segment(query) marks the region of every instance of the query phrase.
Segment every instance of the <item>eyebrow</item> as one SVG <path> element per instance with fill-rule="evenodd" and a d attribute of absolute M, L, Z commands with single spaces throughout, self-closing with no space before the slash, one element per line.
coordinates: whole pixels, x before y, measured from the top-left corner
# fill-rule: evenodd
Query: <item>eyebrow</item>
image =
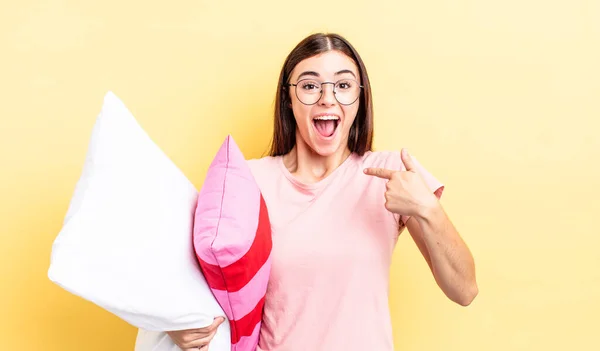
<path fill-rule="evenodd" d="M 300 74 L 297 79 L 299 80 L 304 76 L 309 76 L 320 77 L 320 74 L 314 71 L 305 71 Z M 355 77 L 356 79 L 356 75 L 351 70 L 345 69 L 335 73 L 336 76 L 339 75 L 343 74 L 348 73 Z"/>

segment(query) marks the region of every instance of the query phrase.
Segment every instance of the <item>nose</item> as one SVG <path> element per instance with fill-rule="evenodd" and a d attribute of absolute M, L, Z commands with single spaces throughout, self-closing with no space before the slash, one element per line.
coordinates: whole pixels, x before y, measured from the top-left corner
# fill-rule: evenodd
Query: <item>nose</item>
<path fill-rule="evenodd" d="M 336 101 L 334 89 L 335 85 L 334 83 L 322 83 L 321 85 L 322 93 L 321 97 L 319 101 L 320 104 L 326 106 L 330 106 L 335 104 L 337 100 Z"/>

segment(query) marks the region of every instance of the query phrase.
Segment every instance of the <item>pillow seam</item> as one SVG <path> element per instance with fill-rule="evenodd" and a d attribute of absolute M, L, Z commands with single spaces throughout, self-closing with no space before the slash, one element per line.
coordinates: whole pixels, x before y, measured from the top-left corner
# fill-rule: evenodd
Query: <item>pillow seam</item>
<path fill-rule="evenodd" d="M 227 177 L 229 172 L 230 154 L 230 142 L 231 141 L 227 140 L 226 155 L 226 160 L 225 175 L 223 179 L 222 194 L 219 210 L 219 219 L 217 223 L 215 237 L 211 245 L 211 249 L 214 245 L 214 243 L 217 239 L 219 232 L 223 209 L 223 204 L 225 197 L 225 189 L 227 181 Z M 235 334 L 238 340 L 240 336 L 239 333 L 236 322 L 236 317 L 234 313 L 234 310 L 229 297 L 229 288 L 226 280 L 224 275 L 222 269 L 219 269 L 219 272 L 223 280 L 228 298 L 227 299 L 227 303 L 231 312 L 232 316 L 232 320 L 230 324 L 230 328 L 235 329 Z M 219 259 L 215 254 L 214 250 L 211 250 L 213 256 L 219 267 L 219 268 L 223 268 Z M 232 345 L 232 351 L 234 351 L 237 349 L 236 345 Z"/>

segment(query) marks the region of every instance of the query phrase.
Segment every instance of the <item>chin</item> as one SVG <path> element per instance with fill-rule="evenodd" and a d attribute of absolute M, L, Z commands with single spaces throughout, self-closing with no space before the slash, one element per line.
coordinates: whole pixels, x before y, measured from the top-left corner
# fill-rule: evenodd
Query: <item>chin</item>
<path fill-rule="evenodd" d="M 342 142 L 342 138 L 337 137 L 330 140 L 324 140 L 319 135 L 314 135 L 310 137 L 311 141 L 310 146 L 314 152 L 323 157 L 327 157 L 333 155 L 340 150 L 344 146 Z"/>
<path fill-rule="evenodd" d="M 316 146 L 312 148 L 314 152 L 320 156 L 324 157 L 328 157 L 335 154 L 338 149 L 339 151 L 339 147 L 338 146 L 332 147 L 322 147 Z"/>

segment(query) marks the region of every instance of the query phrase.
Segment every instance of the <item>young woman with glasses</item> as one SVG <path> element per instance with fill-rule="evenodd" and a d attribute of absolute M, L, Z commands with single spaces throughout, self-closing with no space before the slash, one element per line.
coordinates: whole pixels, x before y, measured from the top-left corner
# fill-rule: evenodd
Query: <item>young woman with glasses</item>
<path fill-rule="evenodd" d="M 473 257 L 439 202 L 444 187 L 404 149 L 394 152 L 372 151 L 373 113 L 370 83 L 365 66 L 358 53 L 346 39 L 336 34 L 315 34 L 304 39 L 291 51 L 284 64 L 277 85 L 273 141 L 269 156 L 248 161 L 269 208 L 273 237 L 272 270 L 266 298 L 258 351 L 312 351 L 393 350 L 392 331 L 388 302 L 389 273 L 393 250 L 401 232 L 406 228 L 428 264 L 436 282 L 448 298 L 461 305 L 469 305 L 478 293 Z M 216 326 L 224 320 L 218 319 L 212 327 L 168 333 L 181 349 L 207 350 Z"/>

